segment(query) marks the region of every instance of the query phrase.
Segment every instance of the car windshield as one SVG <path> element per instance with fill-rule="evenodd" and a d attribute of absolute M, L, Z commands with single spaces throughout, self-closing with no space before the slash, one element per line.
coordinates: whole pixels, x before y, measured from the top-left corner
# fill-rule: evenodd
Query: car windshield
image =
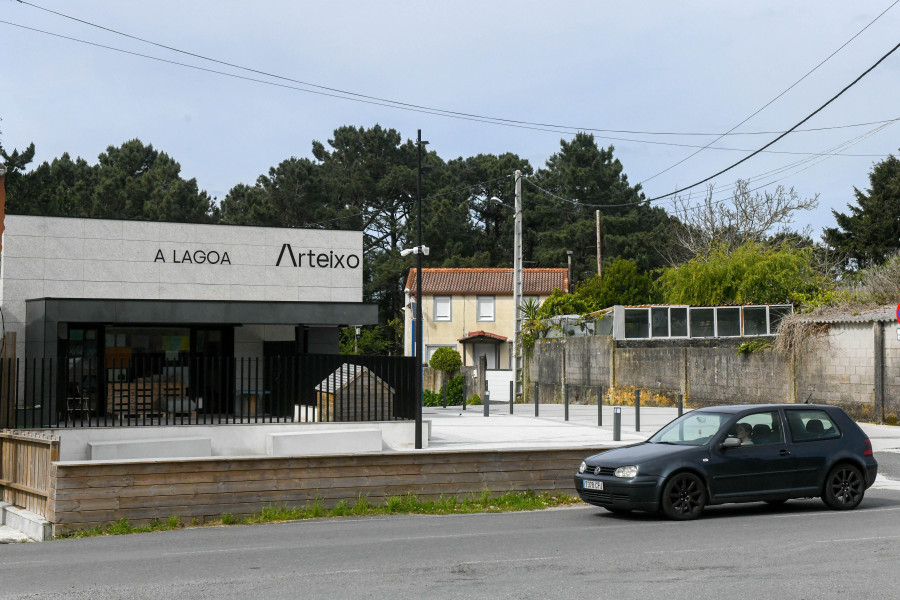
<path fill-rule="evenodd" d="M 702 445 L 709 441 L 720 429 L 728 419 L 728 415 L 716 413 L 694 411 L 686 414 L 665 426 L 648 439 L 649 443 L 683 445 Z"/>

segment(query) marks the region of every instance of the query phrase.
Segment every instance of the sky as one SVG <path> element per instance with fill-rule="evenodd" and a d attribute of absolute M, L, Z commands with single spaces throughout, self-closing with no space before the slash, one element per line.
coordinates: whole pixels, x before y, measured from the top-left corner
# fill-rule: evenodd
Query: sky
<path fill-rule="evenodd" d="M 897 0 L 809 0 L 589 2 L 475 1 L 258 1 L 208 0 L 137 2 L 130 0 L 0 0 L 0 141 L 7 152 L 36 144 L 36 164 L 67 154 L 95 163 L 104 149 L 137 138 L 176 159 L 183 175 L 220 200 L 238 183 L 250 183 L 288 157 L 310 157 L 313 140 L 325 143 L 341 125 L 392 128 L 413 140 L 418 132 L 443 159 L 514 152 L 538 168 L 578 131 L 591 131 L 601 146 L 613 146 L 629 180 L 662 207 L 673 209 L 670 193 L 708 178 L 761 148 L 820 108 L 900 43 L 900 7 Z M 835 223 L 831 209 L 847 212 L 856 188 L 866 190 L 873 165 L 900 149 L 900 89 L 900 49 L 795 131 L 712 181 L 715 199 L 726 200 L 737 178 L 748 179 L 761 194 L 783 184 L 805 198 L 819 195 L 819 208 L 796 216 L 795 229 L 811 228 L 814 240 Z M 692 204 L 707 192 L 704 184 L 678 194 Z M 440 110 L 479 116 L 452 119 Z"/>

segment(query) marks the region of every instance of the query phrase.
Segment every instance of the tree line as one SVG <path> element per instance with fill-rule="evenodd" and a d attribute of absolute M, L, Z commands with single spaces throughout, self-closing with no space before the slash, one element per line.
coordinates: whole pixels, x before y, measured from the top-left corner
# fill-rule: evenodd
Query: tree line
<path fill-rule="evenodd" d="M 612 146 L 601 148 L 591 134 L 581 133 L 560 142 L 560 148 L 538 169 L 514 153 L 445 159 L 432 150 L 422 154 L 423 243 L 432 250 L 425 263 L 430 267 L 511 267 L 513 260 L 514 170 L 524 173 L 523 248 L 525 267 L 558 267 L 567 265 L 567 251 L 572 253 L 574 280 L 602 295 L 603 302 L 630 302 L 651 290 L 691 288 L 672 271 L 693 263 L 722 264 L 722 255 L 743 247 L 745 264 L 750 243 L 760 252 L 804 250 L 809 261 L 827 251 L 840 256 L 839 265 L 844 271 L 885 263 L 900 245 L 900 165 L 892 155 L 876 165 L 870 175 L 871 190 L 855 191 L 849 215 L 835 212 L 838 227 L 825 230 L 825 245 L 785 228 L 795 211 L 815 208 L 815 199 L 804 199 L 785 189 L 754 195 L 739 181 L 730 204 L 712 202 L 712 189 L 708 190 L 706 211 L 676 206 L 672 213 L 648 202 L 640 186 L 631 184 Z M 370 128 L 343 126 L 326 143 L 312 141 L 310 158 L 289 157 L 250 183 L 238 183 L 220 200 L 209 196 L 193 179 L 184 179 L 178 161 L 138 139 L 107 148 L 94 163 L 67 155 L 34 166 L 34 144 L 23 150 L 0 151 L 7 166 L 7 212 L 17 214 L 364 231 L 364 299 L 379 304 L 382 325 L 355 341 L 360 352 L 398 352 L 398 324 L 404 299 L 402 286 L 412 261 L 399 255 L 401 249 L 416 246 L 417 149 L 414 140 L 404 139 L 399 132 L 376 125 Z M 597 209 L 601 233 L 603 269 L 612 277 L 597 279 Z M 664 285 L 647 288 L 644 283 L 660 279 Z M 740 221 L 748 214 L 759 215 L 750 222 Z"/>

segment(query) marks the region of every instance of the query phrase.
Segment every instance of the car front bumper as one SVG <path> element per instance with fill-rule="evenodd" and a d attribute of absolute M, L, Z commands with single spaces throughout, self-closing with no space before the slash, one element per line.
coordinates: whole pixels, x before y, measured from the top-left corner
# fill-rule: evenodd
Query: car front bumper
<path fill-rule="evenodd" d="M 586 476 L 577 472 L 574 478 L 574 482 L 577 493 L 583 501 L 600 507 L 655 512 L 659 507 L 659 478 L 652 476 L 639 476 L 631 479 L 597 476 Z M 584 489 L 584 480 L 603 481 L 603 490 Z"/>

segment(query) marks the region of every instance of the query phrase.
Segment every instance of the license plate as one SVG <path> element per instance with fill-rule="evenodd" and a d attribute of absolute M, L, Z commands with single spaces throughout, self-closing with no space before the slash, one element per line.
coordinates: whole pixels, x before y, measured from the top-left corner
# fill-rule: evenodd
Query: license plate
<path fill-rule="evenodd" d="M 603 481 L 588 480 L 584 480 L 583 485 L 584 489 L 603 490 Z"/>

